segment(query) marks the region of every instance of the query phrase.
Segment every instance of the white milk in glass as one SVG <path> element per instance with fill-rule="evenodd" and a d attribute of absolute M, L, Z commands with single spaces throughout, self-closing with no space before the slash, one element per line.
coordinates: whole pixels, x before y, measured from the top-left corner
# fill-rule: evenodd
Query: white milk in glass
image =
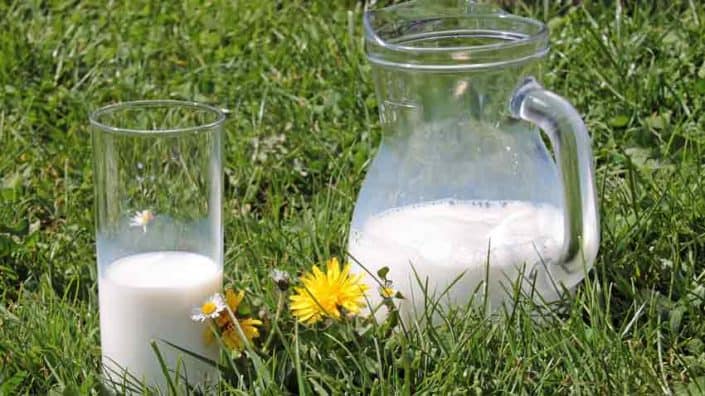
<path fill-rule="evenodd" d="M 112 380 L 122 382 L 121 377 L 124 369 L 140 380 L 145 379 L 164 390 L 166 381 L 156 356 L 150 345 L 151 340 L 160 338 L 211 359 L 217 359 L 216 345 L 207 346 L 204 342 L 203 331 L 205 324 L 193 322 L 190 317 L 192 308 L 199 305 L 209 296 L 220 291 L 222 283 L 222 270 L 214 261 L 203 255 L 179 251 L 157 251 L 124 257 L 102 267 L 99 285 L 99 297 L 103 364 L 107 367 L 106 372 Z M 177 359 L 182 359 L 180 374 L 187 375 L 190 383 L 198 383 L 207 377 L 215 379 L 218 372 L 205 364 L 178 352 L 168 345 L 158 341 L 160 353 L 165 356 L 169 369 L 176 369 Z"/>
<path fill-rule="evenodd" d="M 555 206 L 518 201 L 463 201 L 443 200 L 424 204 L 393 209 L 368 219 L 361 230 L 353 230 L 349 247 L 350 254 L 373 273 L 386 265 L 390 270 L 387 276 L 405 297 L 400 303 L 403 316 L 414 315 L 419 318 L 424 308 L 424 296 L 420 283 L 428 282 L 427 294 L 445 304 L 466 305 L 473 296 L 478 304 L 484 301 L 484 282 L 487 278 L 487 299 L 491 307 L 496 309 L 505 301 L 510 300 L 512 288 L 519 276 L 528 277 L 532 269 L 536 269 L 536 278 L 531 283 L 535 286 L 534 290 L 548 300 L 557 298 L 555 286 L 546 268 L 554 264 L 562 246 L 564 229 L 562 212 Z M 367 281 L 371 288 L 369 295 L 373 306 L 381 301 L 378 295 L 379 284 L 367 274 Z M 459 276 L 457 283 L 441 296 Z M 530 288 L 529 282 L 525 282 L 524 289 Z"/>

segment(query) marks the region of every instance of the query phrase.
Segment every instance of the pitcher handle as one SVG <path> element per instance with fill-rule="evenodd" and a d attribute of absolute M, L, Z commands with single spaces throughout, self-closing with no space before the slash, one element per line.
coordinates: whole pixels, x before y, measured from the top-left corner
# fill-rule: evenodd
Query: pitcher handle
<path fill-rule="evenodd" d="M 572 274 L 583 269 L 579 254 L 586 242 L 585 238 L 599 238 L 594 179 L 594 167 L 590 139 L 585 125 L 577 111 L 568 101 L 554 93 L 545 89 L 532 78 L 528 78 L 515 93 L 511 101 L 511 111 L 514 116 L 535 124 L 548 136 L 552 146 L 562 182 L 565 212 L 564 217 L 564 242 L 559 262 L 565 271 Z"/>

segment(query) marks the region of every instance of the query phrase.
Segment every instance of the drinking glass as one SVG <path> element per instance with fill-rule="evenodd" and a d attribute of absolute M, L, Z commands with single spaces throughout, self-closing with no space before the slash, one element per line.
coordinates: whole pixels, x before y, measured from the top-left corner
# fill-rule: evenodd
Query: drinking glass
<path fill-rule="evenodd" d="M 192 309 L 222 288 L 223 246 L 222 202 L 223 192 L 222 147 L 224 114 L 217 109 L 203 104 L 169 100 L 146 100 L 107 105 L 90 114 L 94 170 L 96 238 L 102 359 L 106 381 L 122 383 L 134 379 L 163 389 L 167 382 L 152 344 L 156 345 L 167 366 L 192 384 L 201 383 L 218 375 L 214 368 L 160 341 L 164 340 L 210 359 L 217 359 L 217 347 L 204 341 L 205 324 L 193 322 L 190 317 Z"/>

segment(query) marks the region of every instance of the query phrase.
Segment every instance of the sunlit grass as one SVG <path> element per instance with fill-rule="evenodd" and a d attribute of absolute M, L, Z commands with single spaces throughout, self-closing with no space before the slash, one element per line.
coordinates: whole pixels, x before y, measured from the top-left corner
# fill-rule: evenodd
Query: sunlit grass
<path fill-rule="evenodd" d="M 254 308 L 273 316 L 281 295 L 267 274 L 275 267 L 295 273 L 343 252 L 355 196 L 380 137 L 373 87 L 362 51 L 360 22 L 362 5 L 351 1 L 271 2 L 221 1 L 148 2 L 142 5 L 92 1 L 56 2 L 13 1 L 0 4 L 0 348 L 0 394 L 44 394 L 50 391 L 99 392 L 100 358 L 92 202 L 92 176 L 87 111 L 120 99 L 169 98 L 203 101 L 228 110 L 226 149 L 226 282 L 246 290 Z M 561 312 L 537 321 L 530 303 L 521 303 L 513 314 L 491 321 L 473 309 L 449 312 L 441 327 L 419 326 L 391 333 L 383 327 L 364 327 L 359 319 L 339 323 L 323 330 L 297 325 L 286 311 L 267 348 L 255 345 L 256 355 L 229 358 L 228 375 L 219 385 L 219 391 L 276 393 L 381 394 L 416 392 L 440 394 L 509 393 L 661 394 L 671 391 L 705 393 L 705 203 L 703 156 L 705 117 L 705 10 L 696 0 L 630 5 L 514 5 L 514 12 L 546 20 L 552 28 L 551 51 L 542 80 L 550 88 L 569 98 L 584 116 L 593 139 L 602 223 L 602 241 L 596 266 Z"/>

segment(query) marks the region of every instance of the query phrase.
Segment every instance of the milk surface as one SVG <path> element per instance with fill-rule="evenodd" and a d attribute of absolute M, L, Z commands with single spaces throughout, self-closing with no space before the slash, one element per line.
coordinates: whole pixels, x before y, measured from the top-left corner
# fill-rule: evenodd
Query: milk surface
<path fill-rule="evenodd" d="M 463 201 L 445 200 L 393 209 L 368 219 L 361 230 L 352 230 L 348 252 L 372 273 L 385 266 L 389 267 L 388 278 L 394 282 L 393 286 L 407 298 L 399 303 L 403 317 L 421 317 L 424 307 L 424 293 L 420 285 L 428 281 L 427 294 L 445 305 L 466 305 L 474 295 L 476 304 L 484 301 L 484 282 L 487 278 L 487 300 L 494 310 L 510 299 L 511 289 L 520 275 L 525 280 L 535 271 L 535 280 L 524 282 L 524 290 L 530 292 L 532 281 L 536 291 L 549 300 L 558 297 L 547 269 L 553 265 L 559 256 L 563 240 L 563 213 L 555 206 L 518 201 Z M 367 283 L 371 286 L 369 296 L 373 306 L 380 302 L 378 292 L 379 284 L 366 274 Z M 459 276 L 458 281 L 448 291 L 443 293 Z M 365 272 L 358 265 L 357 272 Z"/>
<path fill-rule="evenodd" d="M 124 369 L 137 378 L 166 391 L 166 381 L 156 356 L 150 345 L 152 339 L 164 339 L 200 355 L 216 360 L 218 355 L 215 345 L 206 346 L 203 339 L 204 324 L 193 322 L 190 317 L 192 308 L 201 304 L 209 296 L 220 291 L 222 284 L 222 271 L 220 266 L 206 256 L 182 251 L 159 251 L 128 256 L 107 264 L 102 269 L 99 284 L 99 296 L 102 354 L 107 376 L 116 381 L 122 382 L 121 375 Z M 197 384 L 208 378 L 217 379 L 217 371 L 161 342 L 157 342 L 161 354 L 166 358 L 167 366 L 175 370 L 178 358 L 182 360 L 179 373 L 188 375 L 189 384 Z M 119 376 L 110 371 L 117 370 Z"/>

